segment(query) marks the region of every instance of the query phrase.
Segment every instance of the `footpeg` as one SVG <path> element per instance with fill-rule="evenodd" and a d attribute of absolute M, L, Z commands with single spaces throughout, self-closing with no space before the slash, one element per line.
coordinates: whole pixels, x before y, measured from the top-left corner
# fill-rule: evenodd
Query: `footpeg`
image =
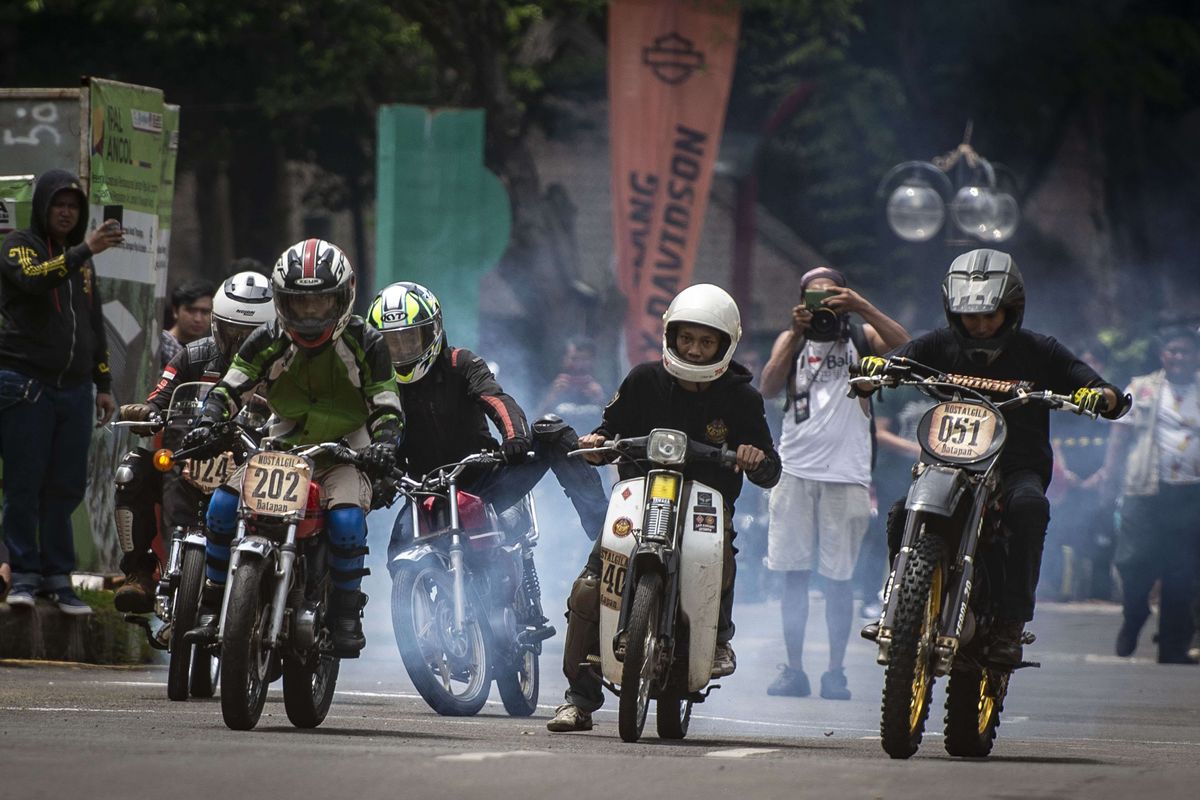
<path fill-rule="evenodd" d="M 527 629 L 519 633 L 516 638 L 519 645 L 526 646 L 536 644 L 552 637 L 556 634 L 556 630 L 553 626 L 545 625 L 537 628 Z"/>
<path fill-rule="evenodd" d="M 147 617 L 134 614 L 125 614 L 123 618 L 126 622 L 142 628 L 151 647 L 158 650 L 168 650 L 168 645 L 160 641 L 156 636 L 151 627 L 149 619 Z"/>

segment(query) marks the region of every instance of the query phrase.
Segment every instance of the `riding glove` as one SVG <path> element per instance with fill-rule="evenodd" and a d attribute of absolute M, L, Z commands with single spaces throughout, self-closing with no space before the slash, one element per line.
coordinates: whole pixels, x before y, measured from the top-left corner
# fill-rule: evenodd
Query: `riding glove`
<path fill-rule="evenodd" d="M 120 405 L 118 420 L 124 421 L 143 421 L 149 419 L 156 409 L 148 404 L 140 403 Z M 151 436 L 157 431 L 157 426 L 152 424 L 131 426 L 129 430 L 136 436 Z"/>
<path fill-rule="evenodd" d="M 389 472 L 394 467 L 396 448 L 394 444 L 386 442 L 376 442 L 360 450 L 361 462 L 363 469 L 371 474 L 383 475 Z"/>
<path fill-rule="evenodd" d="M 1085 413 L 1094 414 L 1107 409 L 1107 401 L 1102 390 L 1084 387 L 1076 390 L 1072 396 L 1072 402 L 1079 407 L 1076 413 L 1081 414 Z"/>
<path fill-rule="evenodd" d="M 211 446 L 216 439 L 212 425 L 210 423 L 200 422 L 188 431 L 185 435 L 180 445 L 180 450 L 204 450 Z"/>
<path fill-rule="evenodd" d="M 526 459 L 532 443 L 527 439 L 523 437 L 514 437 L 503 440 L 501 447 L 505 462 L 510 465 L 523 463 Z"/>
<path fill-rule="evenodd" d="M 859 374 L 865 376 L 873 376 L 881 374 L 885 371 L 888 363 L 886 359 L 876 356 L 867 356 L 860 359 L 859 370 Z"/>

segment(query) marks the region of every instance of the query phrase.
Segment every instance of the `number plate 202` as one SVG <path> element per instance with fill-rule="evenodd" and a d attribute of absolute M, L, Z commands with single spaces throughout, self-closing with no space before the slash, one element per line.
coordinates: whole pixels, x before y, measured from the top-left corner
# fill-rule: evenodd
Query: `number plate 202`
<path fill-rule="evenodd" d="M 307 503 L 308 489 L 311 477 L 311 466 L 307 460 L 297 455 L 275 452 L 260 452 L 252 456 L 247 463 L 241 491 L 241 500 L 243 508 L 254 515 L 276 517 L 302 516 Z"/>

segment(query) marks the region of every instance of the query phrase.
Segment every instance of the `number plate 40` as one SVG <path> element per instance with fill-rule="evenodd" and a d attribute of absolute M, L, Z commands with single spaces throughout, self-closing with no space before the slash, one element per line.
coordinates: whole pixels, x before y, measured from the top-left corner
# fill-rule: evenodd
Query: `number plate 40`
<path fill-rule="evenodd" d="M 247 463 L 241 491 L 241 501 L 244 509 L 254 515 L 276 517 L 302 516 L 307 502 L 308 488 L 311 477 L 311 466 L 307 460 L 297 455 L 275 452 L 261 452 L 252 456 Z"/>

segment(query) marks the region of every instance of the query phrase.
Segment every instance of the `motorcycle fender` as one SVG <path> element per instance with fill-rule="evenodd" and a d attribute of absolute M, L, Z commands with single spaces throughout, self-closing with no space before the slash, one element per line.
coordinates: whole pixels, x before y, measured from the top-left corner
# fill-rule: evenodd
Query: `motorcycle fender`
<path fill-rule="evenodd" d="M 198 530 L 190 529 L 183 537 L 183 544 L 187 546 L 198 546 L 202 548 L 206 547 L 206 537 L 203 530 Z"/>
<path fill-rule="evenodd" d="M 683 496 L 685 503 L 680 509 L 683 531 L 680 548 L 680 610 L 689 628 L 688 691 L 695 692 L 703 689 L 710 681 L 717 634 L 724 566 L 725 517 L 723 511 L 723 498 L 719 492 L 697 481 L 685 485 Z"/>
<path fill-rule="evenodd" d="M 421 544 L 423 545 L 413 546 L 406 549 L 397 554 L 392 560 L 392 564 L 398 567 L 401 563 L 408 562 L 412 563 L 417 562 L 430 555 L 438 551 L 430 544 Z"/>
<path fill-rule="evenodd" d="M 601 535 L 600 612 L 600 650 L 602 671 L 605 678 L 619 685 L 621 678 L 622 662 L 618 661 L 613 650 L 613 640 L 618 630 L 621 605 L 630 565 L 629 560 L 641 533 L 645 487 L 645 478 L 636 478 L 618 482 L 612 488 L 609 505 Z"/>
<path fill-rule="evenodd" d="M 276 549 L 276 545 L 268 539 L 255 536 L 245 538 L 234 548 L 237 553 L 244 554 L 252 554 L 262 558 L 266 558 Z"/>
<path fill-rule="evenodd" d="M 911 511 L 922 511 L 946 517 L 951 517 L 965 488 L 961 470 L 953 468 L 934 465 L 930 465 L 916 478 L 910 487 L 904 507 Z"/>

